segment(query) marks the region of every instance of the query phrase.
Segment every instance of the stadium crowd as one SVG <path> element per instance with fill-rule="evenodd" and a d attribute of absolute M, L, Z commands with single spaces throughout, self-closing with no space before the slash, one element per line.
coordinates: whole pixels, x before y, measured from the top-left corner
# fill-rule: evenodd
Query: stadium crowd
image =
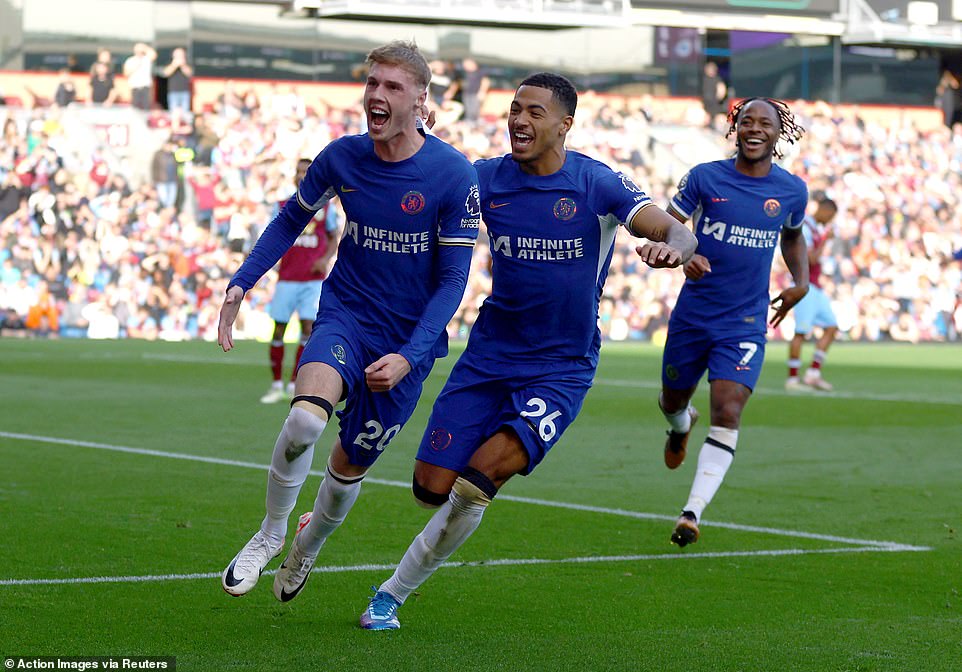
<path fill-rule="evenodd" d="M 296 158 L 314 155 L 336 136 L 363 131 L 360 109 L 308 109 L 292 87 L 274 88 L 264 99 L 227 81 L 222 96 L 209 108 L 190 116 L 143 112 L 167 139 L 152 158 L 149 179 L 136 183 L 131 170 L 102 147 L 85 154 L 63 129 L 60 107 L 0 108 L 0 330 L 4 333 L 107 338 L 216 339 L 218 311 L 227 281 L 272 216 L 276 202 L 290 196 Z M 823 265 L 824 288 L 833 301 L 843 339 L 866 341 L 959 341 L 962 328 L 962 265 L 952 258 L 961 245 L 962 126 L 922 131 L 905 121 L 884 125 L 820 102 L 792 104 L 808 134 L 789 156 L 792 171 L 806 180 L 812 193 L 825 193 L 840 205 Z M 631 175 L 664 205 L 680 177 L 678 166 L 697 162 L 685 155 L 687 145 L 667 146 L 657 131 L 665 125 L 704 127 L 703 112 L 696 101 L 687 112 L 667 114 L 655 99 L 600 96 L 588 93 L 582 97 L 568 145 Z M 618 236 L 601 308 L 601 326 L 606 339 L 663 341 L 669 314 L 684 278 L 682 273 L 654 273 L 638 262 L 629 235 Z M 481 115 L 476 121 L 442 116 L 435 131 L 474 159 L 510 151 L 502 120 Z M 482 235 L 465 298 L 450 328 L 453 337 L 466 337 L 490 288 L 487 247 Z M 269 338 L 272 325 L 265 311 L 274 279 L 270 274 L 252 292 L 235 328 L 238 338 Z M 719 156 L 730 149 L 723 117 L 718 117 L 706 141 Z M 776 265 L 773 289 L 787 282 L 787 273 Z M 791 338 L 793 324 L 787 319 L 777 336 Z"/>

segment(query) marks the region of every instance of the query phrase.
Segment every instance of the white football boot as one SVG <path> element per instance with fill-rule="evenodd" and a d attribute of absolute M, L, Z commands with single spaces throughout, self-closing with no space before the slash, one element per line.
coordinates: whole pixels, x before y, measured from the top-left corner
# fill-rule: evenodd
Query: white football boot
<path fill-rule="evenodd" d="M 786 379 L 785 386 L 786 391 L 791 392 L 811 392 L 813 389 L 803 382 L 796 376 L 791 376 Z"/>
<path fill-rule="evenodd" d="M 299 533 L 310 521 L 313 512 L 307 512 L 300 516 L 297 531 L 288 554 L 275 576 L 273 586 L 273 591 L 276 598 L 283 602 L 289 601 L 296 597 L 307 582 L 316 561 L 318 554 L 309 555 L 301 549 L 298 543 Z"/>
<path fill-rule="evenodd" d="M 285 390 L 283 384 L 275 384 L 260 398 L 260 402 L 266 404 L 273 404 L 288 399 L 289 396 Z"/>
<path fill-rule="evenodd" d="M 824 380 L 819 370 L 815 369 L 810 369 L 806 371 L 803 380 L 804 384 L 807 385 L 816 390 L 829 392 L 833 390 L 833 385 Z"/>
<path fill-rule="evenodd" d="M 241 596 L 253 589 L 267 564 L 283 550 L 284 540 L 276 545 L 272 544 L 269 538 L 260 529 L 234 558 L 224 571 L 222 575 L 222 588 L 229 594 L 233 596 Z"/>

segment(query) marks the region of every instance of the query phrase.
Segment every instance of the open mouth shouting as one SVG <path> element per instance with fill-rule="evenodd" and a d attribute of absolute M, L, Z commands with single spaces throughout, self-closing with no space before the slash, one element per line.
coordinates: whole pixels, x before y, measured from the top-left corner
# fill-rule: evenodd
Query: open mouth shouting
<path fill-rule="evenodd" d="M 371 105 L 368 115 L 369 130 L 377 132 L 383 130 L 389 122 L 391 116 L 387 108 L 380 105 Z"/>

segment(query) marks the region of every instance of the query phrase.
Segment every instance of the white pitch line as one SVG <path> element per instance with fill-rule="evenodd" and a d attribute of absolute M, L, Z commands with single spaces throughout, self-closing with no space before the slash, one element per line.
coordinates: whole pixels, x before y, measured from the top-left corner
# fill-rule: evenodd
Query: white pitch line
<path fill-rule="evenodd" d="M 269 465 L 230 459 L 123 446 L 94 442 L 0 431 L 0 437 L 11 439 L 90 448 L 130 454 L 143 455 L 254 469 L 265 471 L 269 470 Z M 709 521 L 701 521 L 702 526 L 723 528 L 782 536 L 873 547 L 879 550 L 898 551 L 924 551 L 932 548 L 901 544 L 896 542 L 860 539 L 791 530 Z M 613 515 L 637 519 L 674 521 L 677 517 L 673 516 L 541 499 L 499 493 L 498 500 L 572 510 Z M 410 483 L 368 477 L 364 482 L 392 487 L 409 488 Z M 324 476 L 325 471 L 311 470 L 310 475 Z"/>
<path fill-rule="evenodd" d="M 943 396 L 913 395 L 838 391 L 826 392 L 812 390 L 811 392 L 789 392 L 782 388 L 757 387 L 754 392 L 770 396 L 776 396 L 789 397 L 797 399 L 813 399 L 856 400 L 887 402 L 903 402 L 956 406 L 962 405 L 962 398 L 947 399 Z M 593 383 L 607 386 L 657 390 L 662 389 L 659 381 L 649 381 L 597 378 Z"/>
<path fill-rule="evenodd" d="M 757 387 L 755 391 L 766 396 L 790 397 L 797 399 L 823 399 L 909 403 L 956 406 L 962 405 L 962 399 L 940 396 L 875 393 L 849 391 L 817 392 L 788 392 L 782 388 Z M 264 366 L 263 362 L 226 356 L 210 357 L 156 353 L 145 353 L 129 356 L 106 353 L 88 353 L 80 357 L 84 359 L 104 359 L 147 360 L 195 364 L 260 367 Z M 601 377 L 594 380 L 595 385 L 638 389 L 657 390 L 662 387 L 658 380 L 645 381 L 639 380 L 612 379 Z M 16 355 L 21 358 L 31 356 L 35 358 L 46 357 L 46 354 L 23 353 Z M 443 374 L 438 371 L 432 371 L 431 376 L 435 377 Z"/>
<path fill-rule="evenodd" d="M 866 546 L 825 549 L 779 549 L 755 551 L 745 551 L 594 556 L 585 556 L 553 559 L 545 558 L 507 558 L 460 562 L 448 562 L 441 564 L 442 568 L 527 566 L 533 565 L 578 564 L 670 560 L 686 560 L 749 557 L 769 557 L 870 552 L 894 552 L 898 550 L 927 550 L 922 548 L 900 549 Z M 0 579 L 0 586 L 36 586 L 114 583 L 134 583 L 210 579 L 220 578 L 221 572 L 129 576 L 108 576 L 50 579 Z M 396 564 L 361 564 L 357 565 L 316 567 L 311 572 L 325 574 L 370 571 L 391 571 L 396 568 Z M 268 570 L 263 575 L 273 575 L 277 570 Z"/>

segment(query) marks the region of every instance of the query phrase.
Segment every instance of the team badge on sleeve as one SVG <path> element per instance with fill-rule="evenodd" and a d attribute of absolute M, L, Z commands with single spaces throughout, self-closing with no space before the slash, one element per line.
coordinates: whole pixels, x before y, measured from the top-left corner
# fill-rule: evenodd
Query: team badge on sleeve
<path fill-rule="evenodd" d="M 677 187 L 678 191 L 684 191 L 688 181 L 690 173 L 686 172 L 682 177 L 679 182 Z"/>
<path fill-rule="evenodd" d="M 636 184 L 630 176 L 624 173 L 619 173 L 623 185 L 625 189 L 631 192 L 636 193 L 642 193 L 642 189 Z"/>
<path fill-rule="evenodd" d="M 425 198 L 419 191 L 408 191 L 402 198 L 401 203 L 401 207 L 404 212 L 409 215 L 415 215 L 421 212 L 425 205 Z"/>

